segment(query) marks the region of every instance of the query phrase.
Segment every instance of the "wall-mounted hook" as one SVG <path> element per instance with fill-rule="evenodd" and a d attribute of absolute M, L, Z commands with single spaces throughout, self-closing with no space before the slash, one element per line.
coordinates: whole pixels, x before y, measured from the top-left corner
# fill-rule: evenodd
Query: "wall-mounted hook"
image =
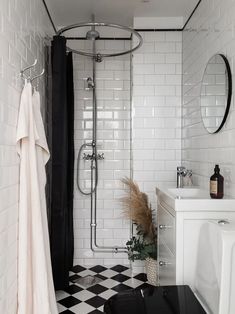
<path fill-rule="evenodd" d="M 43 69 L 41 73 L 35 76 L 31 79 L 30 78 L 31 83 L 36 79 L 44 75 L 45 71 L 45 69 Z"/>
<path fill-rule="evenodd" d="M 33 67 L 37 64 L 38 60 L 36 58 L 34 62 L 32 65 L 26 67 L 20 71 L 20 76 L 25 79 L 29 79 L 29 77 L 26 77 L 24 73 L 26 71 Z"/>

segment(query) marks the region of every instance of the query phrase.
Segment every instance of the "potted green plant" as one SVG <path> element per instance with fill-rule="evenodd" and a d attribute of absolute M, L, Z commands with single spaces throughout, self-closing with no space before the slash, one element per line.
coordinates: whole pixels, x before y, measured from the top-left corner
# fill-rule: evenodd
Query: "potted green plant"
<path fill-rule="evenodd" d="M 157 258 L 156 245 L 156 243 L 154 242 L 150 243 L 145 241 L 145 239 L 140 235 L 136 235 L 138 236 L 134 236 L 129 240 L 126 243 L 127 248 L 128 252 L 128 256 L 131 261 L 140 260 L 145 260 L 150 257 L 150 258 L 155 259 Z"/>
<path fill-rule="evenodd" d="M 126 196 L 122 198 L 124 217 L 131 219 L 133 223 L 136 227 L 136 233 L 131 239 L 127 241 L 126 245 L 128 254 L 128 258 L 132 261 L 140 260 L 145 261 L 146 272 L 149 283 L 156 285 L 157 283 L 157 235 L 156 228 L 153 222 L 151 205 L 146 194 L 140 191 L 138 184 L 132 180 L 128 178 L 124 178 L 122 181 L 128 189 Z"/>

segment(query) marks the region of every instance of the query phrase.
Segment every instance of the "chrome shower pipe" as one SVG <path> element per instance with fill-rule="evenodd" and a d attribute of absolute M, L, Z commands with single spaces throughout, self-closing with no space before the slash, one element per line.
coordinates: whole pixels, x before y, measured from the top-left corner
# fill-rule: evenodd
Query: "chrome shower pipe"
<path fill-rule="evenodd" d="M 93 13 L 91 16 L 91 22 L 94 24 L 95 22 L 95 16 Z M 93 25 L 91 28 L 91 30 L 95 31 L 95 26 Z"/>
<path fill-rule="evenodd" d="M 130 177 L 132 181 L 133 179 L 133 54 L 130 54 L 130 126 L 131 124 L 130 131 Z M 131 238 L 133 237 L 134 233 L 134 226 L 133 222 L 130 222 L 130 230 Z"/>
<path fill-rule="evenodd" d="M 96 182 L 93 188 L 93 184 L 94 180 L 93 176 L 94 172 L 96 174 L 96 178 L 98 178 L 98 162 L 96 157 L 91 162 L 91 185 L 90 202 L 91 206 L 90 225 L 90 249 L 94 252 L 102 252 L 106 253 L 107 252 L 120 253 L 127 252 L 126 248 L 124 247 L 99 246 L 97 243 L 97 186 Z M 92 59 L 92 66 L 93 76 L 94 88 L 92 89 L 93 97 L 93 111 L 92 116 L 93 120 L 92 137 L 92 152 L 93 156 L 97 156 L 97 105 L 96 82 L 96 42 L 94 39 L 92 42 L 92 47 L 94 56 Z M 95 171 L 93 172 L 93 168 Z"/>

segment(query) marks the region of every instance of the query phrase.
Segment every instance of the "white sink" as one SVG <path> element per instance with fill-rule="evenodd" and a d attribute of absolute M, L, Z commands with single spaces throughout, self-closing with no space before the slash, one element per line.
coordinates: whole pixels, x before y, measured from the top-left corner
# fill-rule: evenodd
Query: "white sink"
<path fill-rule="evenodd" d="M 209 195 L 208 194 L 206 191 L 196 187 L 191 187 L 187 188 L 168 188 L 168 191 L 176 197 L 179 198 L 205 198 Z"/>
<path fill-rule="evenodd" d="M 172 208 L 176 211 L 207 211 L 205 210 L 212 211 L 210 210 L 217 211 L 228 211 L 226 212 L 232 211 L 235 207 L 235 199 L 225 197 L 222 199 L 211 199 L 209 192 L 210 191 L 196 186 L 181 188 L 176 188 L 173 186 L 169 186 L 161 185 L 155 189 L 158 197 L 158 198 L 171 208 Z"/>

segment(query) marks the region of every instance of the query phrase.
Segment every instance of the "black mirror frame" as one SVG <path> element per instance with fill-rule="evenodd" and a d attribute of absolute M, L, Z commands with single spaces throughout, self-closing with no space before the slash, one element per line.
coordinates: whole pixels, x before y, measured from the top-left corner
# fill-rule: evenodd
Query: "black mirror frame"
<path fill-rule="evenodd" d="M 209 62 L 211 58 L 217 55 L 221 56 L 225 64 L 227 73 L 228 83 L 228 91 L 226 108 L 224 114 L 222 121 L 220 125 L 217 130 L 213 132 L 209 132 L 206 128 L 205 126 L 204 126 L 207 131 L 210 134 L 215 134 L 219 132 L 222 128 L 223 127 L 228 116 L 229 111 L 231 102 L 232 94 L 232 77 L 230 65 L 225 55 L 221 54 L 216 54 L 210 58 L 208 62 Z M 204 123 L 202 119 L 203 125 L 205 124 Z M 207 63 L 206 68 L 208 64 L 209 63 Z M 204 78 L 204 73 L 203 76 Z M 203 82 L 203 77 L 202 80 Z M 200 96 L 201 98 L 201 93 Z"/>

